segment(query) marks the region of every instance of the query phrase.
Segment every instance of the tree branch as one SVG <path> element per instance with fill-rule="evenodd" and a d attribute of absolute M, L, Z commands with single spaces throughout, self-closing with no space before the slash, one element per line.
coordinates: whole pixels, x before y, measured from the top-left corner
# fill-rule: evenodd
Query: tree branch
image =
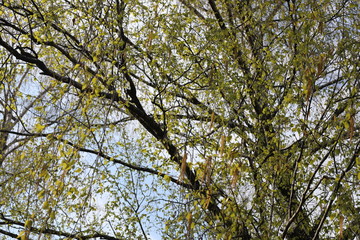
<path fill-rule="evenodd" d="M 95 232 L 96 233 L 85 235 L 81 235 L 81 233 L 70 233 L 56 230 L 47 228 L 41 228 L 31 227 L 27 229 L 34 233 L 38 233 L 55 235 L 60 236 L 66 237 L 79 240 L 83 240 L 100 238 L 106 240 L 125 240 L 122 238 L 118 238 L 103 234 Z M 16 221 L 6 217 L 1 213 L 0 215 L 0 219 L 4 220 L 6 222 L 1 223 L 0 225 L 13 225 L 20 226 L 25 228 L 25 223 L 18 221 Z M 17 235 L 0 229 L 0 233 L 3 233 L 14 238 L 17 238 Z"/>
<path fill-rule="evenodd" d="M 185 183 L 177 179 L 166 174 L 150 168 L 138 166 L 128 163 L 118 159 L 112 157 L 100 151 L 97 151 L 92 149 L 84 148 L 80 146 L 65 139 L 59 138 L 56 137 L 55 133 L 38 134 L 36 133 L 23 133 L 12 131 L 1 129 L 0 128 L 0 132 L 1 132 L 18 135 L 20 136 L 37 137 L 43 137 L 62 142 L 78 150 L 79 151 L 96 155 L 101 157 L 112 162 L 116 163 L 137 171 L 145 172 L 162 177 L 168 176 L 171 182 L 186 188 L 189 189 L 194 189 L 192 185 L 188 184 Z"/>
<path fill-rule="evenodd" d="M 210 0 L 208 1 L 212 9 L 217 20 L 219 25 L 222 30 L 226 30 L 227 29 L 223 18 L 220 13 L 218 9 L 214 0 Z"/>

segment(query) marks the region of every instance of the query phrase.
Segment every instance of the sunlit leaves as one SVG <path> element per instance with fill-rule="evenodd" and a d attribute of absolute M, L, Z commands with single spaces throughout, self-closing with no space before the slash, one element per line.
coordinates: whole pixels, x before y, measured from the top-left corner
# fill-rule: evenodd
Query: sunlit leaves
<path fill-rule="evenodd" d="M 358 177 L 358 86 L 357 2 L 353 1 L 211 1 L 91 1 L 23 1 L 20 6 L 16 1 L 1 3 L 1 104 L 1 179 L 4 198 L 0 200 L 13 219 L 22 222 L 25 227 L 20 235 L 33 234 L 27 229 L 29 218 L 38 229 L 72 232 L 79 237 L 102 232 L 117 238 L 146 238 L 152 227 L 168 239 L 199 238 L 217 239 L 290 238 L 334 237 L 340 229 L 344 236 L 354 229 L 350 219 L 356 219 L 356 214 L 346 210 L 345 201 L 355 210 L 358 205 L 358 197 L 350 194 L 357 191 Z"/>

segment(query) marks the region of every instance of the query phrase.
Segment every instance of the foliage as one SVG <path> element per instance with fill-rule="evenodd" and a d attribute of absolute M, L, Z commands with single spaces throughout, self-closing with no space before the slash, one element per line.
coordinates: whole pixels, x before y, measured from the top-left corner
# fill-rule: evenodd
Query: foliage
<path fill-rule="evenodd" d="M 0 154 L 1 173 L 0 178 L 0 236 L 25 239 L 150 239 L 160 235 L 164 239 L 352 239 L 360 236 L 360 164 L 359 109 L 360 67 L 359 2 L 351 0 L 288 0 L 284 1 L 182 0 L 149 1 L 107 0 L 73 0 L 3 0 L 0 5 L 0 101 L 1 105 Z"/>

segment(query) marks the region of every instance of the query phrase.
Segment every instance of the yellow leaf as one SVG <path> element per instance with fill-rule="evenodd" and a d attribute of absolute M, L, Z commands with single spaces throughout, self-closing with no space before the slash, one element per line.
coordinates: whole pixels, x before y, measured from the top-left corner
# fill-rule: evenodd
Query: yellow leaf
<path fill-rule="evenodd" d="M 40 200 L 41 199 L 43 198 L 45 194 L 45 190 L 43 190 L 41 191 L 37 194 L 37 196 Z"/>
<path fill-rule="evenodd" d="M 60 188 L 62 188 L 64 185 L 63 181 L 59 180 L 56 180 L 55 184 Z"/>
<path fill-rule="evenodd" d="M 23 239 L 23 236 L 26 236 L 26 232 L 25 231 L 21 231 L 18 235 L 17 238 L 19 238 Z"/>
<path fill-rule="evenodd" d="M 211 199 L 211 191 L 209 191 L 211 190 L 207 191 L 207 195 L 205 200 L 203 204 L 203 208 L 206 209 L 208 209 Z"/>
<path fill-rule="evenodd" d="M 42 206 L 43 209 L 49 209 L 49 202 L 47 201 L 45 201 Z"/>
<path fill-rule="evenodd" d="M 38 123 L 36 124 L 35 125 L 35 131 L 37 132 L 41 132 L 45 127 L 45 126 Z"/>
<path fill-rule="evenodd" d="M 171 178 L 169 177 L 171 176 L 165 175 L 164 176 L 165 181 L 170 182 Z"/>
<path fill-rule="evenodd" d="M 49 217 L 52 219 L 55 219 L 55 211 L 50 211 Z"/>
<path fill-rule="evenodd" d="M 37 111 L 40 111 L 44 109 L 44 107 L 42 106 L 37 106 L 33 108 Z"/>
<path fill-rule="evenodd" d="M 26 228 L 30 229 L 32 227 L 33 221 L 29 219 L 27 220 L 26 221 L 24 225 Z"/>

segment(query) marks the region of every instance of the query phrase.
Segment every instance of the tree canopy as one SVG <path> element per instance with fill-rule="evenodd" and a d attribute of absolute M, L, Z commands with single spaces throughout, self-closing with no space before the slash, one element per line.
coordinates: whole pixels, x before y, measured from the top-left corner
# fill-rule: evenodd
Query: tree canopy
<path fill-rule="evenodd" d="M 0 9 L 0 238 L 43 239 L 251 239 L 354 239 L 360 236 L 360 134 L 358 123 L 360 106 L 360 3 L 355 0 L 246 0 L 242 1 L 226 0 L 105 0 L 1 0 Z"/>

